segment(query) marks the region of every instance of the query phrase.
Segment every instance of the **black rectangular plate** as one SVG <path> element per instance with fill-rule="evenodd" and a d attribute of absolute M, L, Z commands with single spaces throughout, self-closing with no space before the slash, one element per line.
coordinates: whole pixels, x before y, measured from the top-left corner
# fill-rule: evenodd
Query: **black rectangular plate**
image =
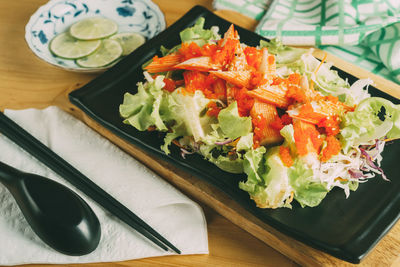
<path fill-rule="evenodd" d="M 177 148 L 172 148 L 172 154 L 167 156 L 160 149 L 163 139 L 158 132 L 139 132 L 131 126 L 123 124 L 118 110 L 125 92 L 136 93 L 136 83 L 144 80 L 141 65 L 158 53 L 161 45 L 170 48 L 180 43 L 179 32 L 187 27 L 192 26 L 199 17 L 205 17 L 207 29 L 216 24 L 222 33 L 226 31 L 231 23 L 217 16 L 203 7 L 197 5 L 174 24 L 139 48 L 116 65 L 89 83 L 69 95 L 71 102 L 103 126 L 115 134 L 156 157 L 167 161 L 197 177 L 214 185 L 262 221 L 274 227 L 285 234 L 336 257 L 354 263 L 358 263 L 388 231 L 399 218 L 400 204 L 400 180 L 398 176 L 400 169 L 397 156 L 400 155 L 400 142 L 395 142 L 387 146 L 384 150 L 382 167 L 391 182 L 386 182 L 379 176 L 363 184 L 346 199 L 342 190 L 332 190 L 318 207 L 310 208 L 302 208 L 295 202 L 292 209 L 259 209 L 249 198 L 248 194 L 238 188 L 238 181 L 246 179 L 245 175 L 234 175 L 221 170 L 198 155 L 192 155 L 183 160 Z M 257 46 L 260 40 L 264 38 L 248 30 L 236 26 L 242 42 L 252 46 Z M 395 103 L 400 103 L 397 99 L 370 87 L 370 93 L 375 96 L 380 96 L 386 98 Z M 338 70 L 341 77 L 347 78 L 351 84 L 357 79 L 344 71 Z"/>

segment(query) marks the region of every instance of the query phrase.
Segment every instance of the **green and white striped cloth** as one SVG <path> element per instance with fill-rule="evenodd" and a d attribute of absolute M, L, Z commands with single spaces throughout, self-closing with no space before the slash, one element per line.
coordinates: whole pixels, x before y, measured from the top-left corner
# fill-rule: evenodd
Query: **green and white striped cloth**
<path fill-rule="evenodd" d="M 259 20 L 264 16 L 272 0 L 217 0 L 213 2 L 213 5 L 216 10 L 220 9 L 224 9 L 233 10 L 241 13 L 249 17 L 254 19 Z"/>
<path fill-rule="evenodd" d="M 264 1 L 256 0 L 214 0 L 214 8 L 219 9 L 228 9 L 235 10 L 260 21 L 256 29 L 257 33 L 268 38 L 280 38 L 284 44 L 293 45 L 314 45 L 368 70 L 373 73 L 380 75 L 395 82 L 400 83 L 400 0 L 268 0 Z"/>

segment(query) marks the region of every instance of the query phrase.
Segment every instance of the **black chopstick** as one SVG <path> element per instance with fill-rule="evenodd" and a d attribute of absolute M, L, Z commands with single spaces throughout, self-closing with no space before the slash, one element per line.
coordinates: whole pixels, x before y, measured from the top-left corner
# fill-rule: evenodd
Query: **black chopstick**
<path fill-rule="evenodd" d="M 181 254 L 180 250 L 178 249 L 146 223 L 131 211 L 93 182 L 46 146 L 1 112 L 0 113 L 0 132 L 36 158 L 88 196 L 100 205 L 106 210 L 130 226 L 164 250 L 168 252 L 168 247 L 177 253 Z"/>

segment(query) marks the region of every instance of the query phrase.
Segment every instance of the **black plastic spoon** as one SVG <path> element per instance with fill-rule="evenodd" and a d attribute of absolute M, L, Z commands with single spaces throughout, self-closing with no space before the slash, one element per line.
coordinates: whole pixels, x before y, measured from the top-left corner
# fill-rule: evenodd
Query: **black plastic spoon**
<path fill-rule="evenodd" d="M 50 179 L 34 174 L 22 172 L 4 163 L 0 162 L 0 182 L 4 184 L 14 197 L 26 219 L 36 234 L 47 244 L 54 249 L 64 254 L 75 256 L 85 255 L 93 251 L 98 245 L 100 240 L 101 232 L 99 220 L 93 211 L 85 201 L 70 189 Z"/>

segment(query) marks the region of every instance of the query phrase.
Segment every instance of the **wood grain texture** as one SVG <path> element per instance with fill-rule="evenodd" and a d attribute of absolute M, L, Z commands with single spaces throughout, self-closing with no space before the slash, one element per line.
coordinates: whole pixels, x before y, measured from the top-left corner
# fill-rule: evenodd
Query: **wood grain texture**
<path fill-rule="evenodd" d="M 68 92 L 86 83 L 97 76 L 92 74 L 81 74 L 63 71 L 47 64 L 35 57 L 24 42 L 24 27 L 30 16 L 46 0 L 26 0 L 22 1 L 0 1 L 0 109 L 9 108 L 17 109 L 28 108 L 41 108 L 51 105 L 57 105 L 80 119 L 150 167 L 193 199 L 198 201 L 204 208 L 208 225 L 210 255 L 172 256 L 113 263 L 73 264 L 69 266 L 206 266 L 297 266 L 291 259 L 305 266 L 353 266 L 296 241 L 278 232 L 245 211 L 224 194 L 214 187 L 191 176 L 165 162 L 157 160 L 115 136 L 68 103 L 66 96 Z M 399 266 L 400 236 L 400 224 L 396 224 L 359 266 Z M 181 0 L 172 2 L 165 0 L 154 0 L 165 14 L 167 25 L 171 24 L 197 3 L 211 9 L 211 1 Z M 374 76 L 335 57 L 328 56 L 336 65 L 360 77 L 371 77 L 380 89 L 399 97 L 399 86 Z M 254 29 L 256 22 L 234 12 L 226 11 L 217 11 L 219 15 L 245 28 Z M 321 56 L 320 51 L 316 51 L 316 56 Z"/>
<path fill-rule="evenodd" d="M 41 5 L 45 4 L 48 0 L 24 0 L 10 1 L 0 0 L 0 110 L 7 109 L 44 108 L 57 102 L 65 96 L 65 92 L 78 87 L 98 76 L 93 74 L 83 74 L 68 72 L 47 64 L 36 57 L 29 49 L 24 39 L 25 32 L 24 28 L 30 17 Z M 167 266 L 277 266 L 287 267 L 298 266 L 292 261 L 261 241 L 235 225 L 206 205 L 201 203 L 206 215 L 210 255 L 171 256 L 110 263 L 76 264 L 62 265 L 71 267 L 126 266 L 144 266 L 148 267 Z M 172 6 L 170 1 L 161 0 L 155 1 L 166 16 L 167 25 L 171 24 L 189 10 L 194 5 L 201 4 L 211 9 L 211 1 L 183 0 L 176 0 Z M 42 265 L 28 265 L 32 266 L 44 266 Z M 0 237 L 0 242 L 4 241 Z"/>

